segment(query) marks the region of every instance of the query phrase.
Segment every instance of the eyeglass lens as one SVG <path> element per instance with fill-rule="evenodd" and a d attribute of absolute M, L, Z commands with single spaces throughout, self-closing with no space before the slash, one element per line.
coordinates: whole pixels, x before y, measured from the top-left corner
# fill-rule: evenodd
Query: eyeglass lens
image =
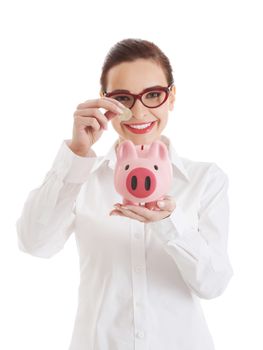
<path fill-rule="evenodd" d="M 166 95 L 167 94 L 163 91 L 155 90 L 157 91 L 149 91 L 143 94 L 142 97 L 142 101 L 146 107 L 155 107 L 160 105 L 165 99 Z M 134 97 L 130 95 L 122 94 L 115 94 L 117 95 L 113 95 L 110 97 L 117 100 L 120 102 L 128 108 L 131 108 L 134 102 Z"/>

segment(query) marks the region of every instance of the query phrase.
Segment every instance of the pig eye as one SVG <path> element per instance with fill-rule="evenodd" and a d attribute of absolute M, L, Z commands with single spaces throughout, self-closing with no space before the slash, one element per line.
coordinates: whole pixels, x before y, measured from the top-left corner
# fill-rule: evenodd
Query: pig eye
<path fill-rule="evenodd" d="M 158 170 L 158 166 L 156 165 L 154 165 L 155 170 Z"/>
<path fill-rule="evenodd" d="M 126 165 L 125 168 L 125 170 L 128 170 L 129 169 L 129 165 Z"/>

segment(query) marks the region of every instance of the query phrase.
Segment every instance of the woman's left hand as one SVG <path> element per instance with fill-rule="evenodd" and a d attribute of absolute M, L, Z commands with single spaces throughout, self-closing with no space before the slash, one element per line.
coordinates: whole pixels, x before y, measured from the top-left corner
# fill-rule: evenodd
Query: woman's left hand
<path fill-rule="evenodd" d="M 115 210 L 111 211 L 109 215 L 116 215 L 125 216 L 129 218 L 137 220 L 141 222 L 147 223 L 161 220 L 169 216 L 176 207 L 176 203 L 174 197 L 166 195 L 161 201 L 157 201 L 157 204 L 160 210 L 151 210 L 143 206 L 131 205 L 125 205 L 118 203 L 114 204 Z"/>

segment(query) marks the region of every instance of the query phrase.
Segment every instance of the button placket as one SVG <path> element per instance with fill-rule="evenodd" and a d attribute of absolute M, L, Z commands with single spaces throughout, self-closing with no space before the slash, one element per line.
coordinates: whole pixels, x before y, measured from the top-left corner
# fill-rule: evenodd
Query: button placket
<path fill-rule="evenodd" d="M 134 320 L 135 342 L 135 350 L 144 350 L 146 345 L 144 344 L 147 340 L 147 313 L 146 315 L 147 308 L 144 307 L 144 305 L 147 301 L 147 285 L 146 272 L 145 249 L 145 238 L 144 225 L 141 223 L 134 220 L 131 224 L 131 245 L 132 279 L 133 292 L 134 310 Z"/>
<path fill-rule="evenodd" d="M 137 265 L 137 267 L 136 265 L 134 269 L 136 273 L 138 273 L 142 272 L 143 268 L 143 266 L 141 265 Z"/>
<path fill-rule="evenodd" d="M 137 331 L 136 336 L 138 337 L 136 338 L 143 339 L 145 335 L 146 334 L 142 331 Z"/>

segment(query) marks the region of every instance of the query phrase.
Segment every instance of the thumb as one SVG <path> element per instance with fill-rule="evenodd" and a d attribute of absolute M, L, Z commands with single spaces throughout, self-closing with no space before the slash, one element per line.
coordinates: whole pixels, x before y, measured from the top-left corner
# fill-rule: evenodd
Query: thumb
<path fill-rule="evenodd" d="M 176 203 L 174 198 L 172 197 L 167 197 L 169 198 L 165 198 L 161 200 L 157 201 L 157 204 L 160 209 L 170 211 L 174 210 L 176 207 Z"/>

